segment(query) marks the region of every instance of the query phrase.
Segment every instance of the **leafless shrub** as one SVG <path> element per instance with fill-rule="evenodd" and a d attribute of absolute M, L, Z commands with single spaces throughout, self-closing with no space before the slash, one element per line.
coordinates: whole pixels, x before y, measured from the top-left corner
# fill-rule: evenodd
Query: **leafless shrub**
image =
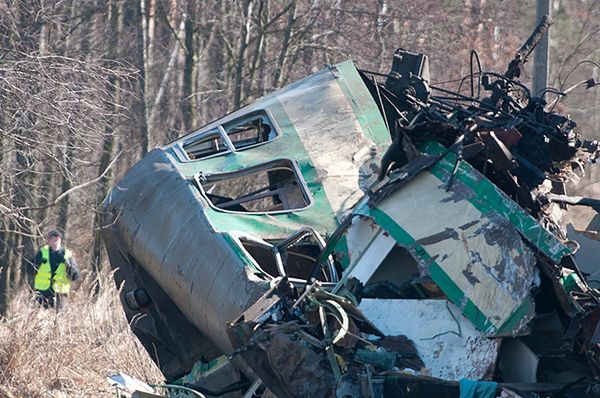
<path fill-rule="evenodd" d="M 21 290 L 10 303 L 6 316 L 0 320 L 0 383 L 18 397 L 115 397 L 114 391 L 108 386 L 106 376 L 119 370 L 144 380 L 160 382 L 162 376 L 131 331 L 123 314 L 111 275 L 85 279 L 69 298 L 66 308 L 59 310 L 38 308 L 33 302 L 31 292 L 26 289 Z"/>
<path fill-rule="evenodd" d="M 85 168 L 92 165 L 99 152 L 101 144 L 107 134 L 112 134 L 110 127 L 115 124 L 120 112 L 117 104 L 113 104 L 112 89 L 116 81 L 127 77 L 128 71 L 117 64 L 111 64 L 111 68 L 100 64 L 56 56 L 41 56 L 10 51 L 4 54 L 0 61 L 0 111 L 2 118 L 0 125 L 0 145 L 2 156 L 4 185 L 11 189 L 2 190 L 0 197 L 0 213 L 10 216 L 16 221 L 23 220 L 20 208 L 42 206 L 53 202 L 46 192 L 36 197 L 36 188 L 41 182 L 61 176 L 72 180 L 74 184 L 81 183 L 85 173 Z"/>

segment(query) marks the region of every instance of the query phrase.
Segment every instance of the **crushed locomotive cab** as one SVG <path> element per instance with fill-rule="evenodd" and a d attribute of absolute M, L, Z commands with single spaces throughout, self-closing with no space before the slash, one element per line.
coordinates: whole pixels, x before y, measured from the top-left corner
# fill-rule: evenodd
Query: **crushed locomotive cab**
<path fill-rule="evenodd" d="M 579 139 L 574 121 L 549 109 L 544 98 L 533 95 L 518 79 L 523 63 L 548 23 L 544 22 L 519 51 L 505 74 L 480 71 L 471 77 L 471 94 L 467 95 L 430 85 L 428 56 L 398 49 L 388 75 L 359 70 L 349 61 L 322 70 L 153 151 L 132 168 L 105 200 L 105 240 L 117 283 L 123 283 L 123 306 L 132 328 L 170 382 L 181 384 L 207 396 L 249 397 L 257 390 L 279 397 L 328 396 L 334 397 L 454 396 L 476 389 L 490 396 L 564 393 L 576 397 L 595 396 L 600 390 L 600 294 L 591 275 L 600 272 L 593 252 L 598 241 L 595 220 L 600 200 L 568 191 L 598 156 L 597 143 Z"/>

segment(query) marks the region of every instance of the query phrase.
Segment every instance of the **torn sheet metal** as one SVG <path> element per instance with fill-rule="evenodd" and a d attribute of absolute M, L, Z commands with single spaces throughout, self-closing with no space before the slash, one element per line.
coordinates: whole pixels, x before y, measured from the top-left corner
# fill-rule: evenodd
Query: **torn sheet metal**
<path fill-rule="evenodd" d="M 517 339 L 505 339 L 502 343 L 502 359 L 499 364 L 501 372 L 506 379 L 514 382 L 529 383 L 533 383 L 537 382 L 537 374 L 539 362 L 539 357 L 523 342 Z"/>
<path fill-rule="evenodd" d="M 474 324 L 479 330 L 489 335 L 503 335 L 517 333 L 534 316 L 534 306 L 529 294 L 535 280 L 535 257 L 512 224 L 494 209 L 482 209 L 473 204 L 481 194 L 458 180 L 451 191 L 446 191 L 444 182 L 429 172 L 423 172 L 402 189 L 393 193 L 369 212 L 374 220 L 402 246 L 408 249 L 420 265 L 422 274 L 431 276 L 448 297 Z"/>
<path fill-rule="evenodd" d="M 457 196 L 461 197 L 461 187 L 467 195 L 466 199 L 483 213 L 494 213 L 508 220 L 512 225 L 526 240 L 532 244 L 542 253 L 553 261 L 558 262 L 565 256 L 572 254 L 571 250 L 556 236 L 541 225 L 538 221 L 497 186 L 467 162 L 458 162 L 457 168 L 457 158 L 455 153 L 450 152 L 443 156 L 430 170 L 431 174 L 446 184 L 446 188 L 453 191 L 457 189 Z M 426 153 L 440 155 L 445 152 L 445 148 L 438 143 L 428 142 L 421 147 Z M 453 178 L 453 186 L 448 186 L 451 174 Z M 459 183 L 455 188 L 454 183 Z M 453 173 L 455 166 L 457 170 Z"/>
<path fill-rule="evenodd" d="M 427 57 L 399 49 L 389 75 L 357 70 L 350 61 L 330 67 L 259 100 L 150 153 L 127 173 L 104 201 L 104 237 L 117 282 L 125 282 L 122 302 L 137 335 L 169 380 L 191 371 L 194 363 L 209 363 L 226 353 L 233 379 L 249 385 L 261 380 L 268 394 L 280 396 L 325 396 L 343 392 L 344 396 L 411 397 L 456 396 L 459 383 L 423 376 L 423 368 L 444 378 L 503 379 L 502 371 L 493 370 L 500 337 L 517 335 L 540 341 L 543 333 L 531 318 L 557 312 L 560 343 L 545 344 L 571 360 L 539 361 L 538 383 L 569 372 L 564 366 L 582 365 L 575 374 L 582 382 L 566 377 L 550 391 L 597 391 L 600 377 L 600 292 L 592 288 L 572 257 L 576 247 L 559 221 L 561 210 L 582 203 L 599 210 L 600 200 L 568 197 L 564 182 L 577 166 L 597 158 L 598 148 L 579 141 L 573 120 L 554 112 L 517 79 L 526 57 L 548 23 L 542 23 L 503 73 L 480 71 L 471 75 L 471 96 L 429 84 Z M 390 335 L 385 335 L 357 306 L 362 304 Z M 547 384 L 522 387 L 532 391 L 547 391 Z M 449 299 L 456 307 L 437 308 Z M 313 241 L 303 239 L 307 230 Z"/>
<path fill-rule="evenodd" d="M 232 390 L 231 385 L 242 385 L 241 375 L 232 362 L 225 356 L 221 356 L 207 363 L 200 361 L 193 366 L 190 372 L 183 377 L 175 381 L 174 384 L 186 386 L 212 396 L 209 392 L 219 392 L 219 398 L 235 398 L 239 397 L 239 390 L 243 390 L 243 388 Z"/>
<path fill-rule="evenodd" d="M 123 373 L 116 373 L 118 374 L 111 375 L 106 378 L 110 386 L 115 388 L 121 393 L 126 394 L 129 396 L 136 391 L 141 392 L 153 393 L 154 391 L 152 387 L 148 384 Z"/>
<path fill-rule="evenodd" d="M 321 354 L 325 345 L 318 339 L 305 332 L 297 322 L 285 318 L 290 315 L 286 309 L 286 301 L 293 293 L 286 278 L 275 281 L 274 285 L 253 305 L 238 318 L 229 324 L 227 332 L 232 345 L 248 365 L 277 396 L 298 397 L 307 395 L 314 396 L 327 396 L 334 388 L 336 383 L 332 368 L 328 364 L 326 358 Z M 311 344 L 316 344 L 317 351 Z"/>
<path fill-rule="evenodd" d="M 292 289 L 287 279 L 283 278 L 276 281 L 274 286 L 246 312 L 229 324 L 228 333 L 236 352 L 277 396 L 294 397 L 339 395 L 341 390 L 353 397 L 364 396 L 362 382 L 357 380 L 357 375 L 366 375 L 388 371 L 404 370 L 414 373 L 423 368 L 423 363 L 412 341 L 404 335 L 384 335 L 349 299 L 326 292 L 315 284 L 301 295 Z"/>
<path fill-rule="evenodd" d="M 378 135 L 377 125 L 361 127 L 361 123 L 353 109 L 356 105 L 349 95 L 361 95 L 360 85 L 347 84 L 352 79 L 359 79 L 358 73 L 349 62 L 330 67 L 330 73 L 322 73 L 311 78 L 313 81 L 302 90 L 287 90 L 277 96 L 308 153 L 327 198 L 339 219 L 354 206 L 376 179 L 382 150 L 381 143 L 389 142 L 387 136 L 382 137 Z M 360 109 L 368 119 L 377 121 L 378 111 L 376 107 Z M 332 81 L 331 76 L 337 77 Z"/>
<path fill-rule="evenodd" d="M 417 350 L 424 363 L 424 368 L 421 373 L 446 380 L 455 380 L 466 379 L 481 380 L 493 373 L 501 340 L 485 338 L 482 333 L 475 329 L 470 321 L 462 315 L 457 307 L 445 300 L 362 299 L 359 307 L 368 318 L 385 334 L 400 334 L 405 335 L 414 342 Z"/>
<path fill-rule="evenodd" d="M 125 280 L 123 295 L 137 287 L 144 288 L 150 300 L 146 307 L 167 307 L 162 309 L 166 314 L 161 316 L 167 319 L 174 310 L 168 308 L 170 304 L 175 306 L 186 316 L 179 322 L 190 322 L 205 336 L 214 336 L 209 340 L 223 353 L 230 352 L 229 342 L 225 335 L 226 322 L 235 317 L 257 299 L 268 287 L 268 281 L 259 278 L 231 248 L 228 242 L 219 234 L 214 234 L 209 220 L 199 206 L 197 192 L 176 170 L 171 158 L 163 151 L 154 150 L 130 170 L 105 202 L 107 250 L 113 266 L 119 269 L 114 276 L 120 281 Z M 127 309 L 127 314 L 131 319 L 144 310 L 145 306 L 139 309 Z M 149 281 L 141 286 L 136 285 L 147 274 Z M 164 291 L 171 302 L 160 298 Z M 202 352 L 196 352 L 196 360 L 201 358 Z M 194 244 L 190 246 L 189 237 L 194 237 Z"/>
<path fill-rule="evenodd" d="M 147 299 L 132 308 L 124 307 L 133 329 L 156 362 L 170 379 L 190 370 L 196 360 L 209 361 L 231 350 L 225 331 L 226 322 L 236 317 L 267 290 L 273 276 L 263 270 L 231 232 L 236 231 L 266 239 L 283 239 L 302 228 L 310 227 L 324 235 L 333 232 L 339 223 L 338 216 L 348 211 L 376 174 L 372 167 L 390 140 L 382 116 L 351 61 L 332 68 L 327 68 L 201 128 L 159 149 L 152 150 L 126 174 L 104 201 L 104 238 L 111 264 L 116 270 L 115 277 L 118 283 L 125 282 L 122 295 L 136 298 L 136 292 Z M 266 212 L 227 211 L 215 207 L 199 184 L 209 176 L 231 173 L 271 163 L 274 155 L 293 165 L 307 196 L 308 206 L 288 211 Z M 340 163 L 328 163 L 323 146 L 324 128 L 329 138 L 325 143 Z M 268 185 L 278 177 L 277 171 L 267 178 Z M 340 142 L 353 143 L 352 148 L 331 144 Z M 241 138 L 235 130 L 248 127 Z M 249 120 L 260 121 L 253 129 Z M 331 114 L 337 115 L 336 123 L 331 123 Z M 186 340 L 194 341 L 194 350 Z"/>

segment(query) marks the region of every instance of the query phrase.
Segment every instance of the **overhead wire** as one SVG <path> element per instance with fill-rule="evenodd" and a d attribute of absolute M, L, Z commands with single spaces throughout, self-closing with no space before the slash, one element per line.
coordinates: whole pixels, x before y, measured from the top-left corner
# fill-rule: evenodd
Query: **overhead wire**
<path fill-rule="evenodd" d="M 571 75 L 577 70 L 577 68 L 583 64 L 588 64 L 588 63 L 594 66 L 600 71 L 600 64 L 594 61 L 586 59 L 580 61 L 568 72 L 563 81 L 558 91 L 563 92 L 566 84 Z M 562 97 L 563 96 L 558 96 L 560 97 L 556 98 L 550 110 L 550 112 L 552 112 Z"/>

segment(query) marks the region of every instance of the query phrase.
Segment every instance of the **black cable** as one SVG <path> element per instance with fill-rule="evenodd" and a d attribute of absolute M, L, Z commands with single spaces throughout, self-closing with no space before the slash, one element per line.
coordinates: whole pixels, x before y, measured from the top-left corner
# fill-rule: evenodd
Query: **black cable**
<path fill-rule="evenodd" d="M 507 116 L 515 116 L 510 113 L 486 103 L 483 102 L 475 98 L 460 94 L 440 87 L 434 86 L 430 86 L 432 89 L 440 91 L 444 93 L 456 96 L 465 100 L 469 100 L 478 104 L 479 104 L 483 111 L 484 110 L 494 111 Z M 519 117 L 524 125 L 528 126 L 535 129 L 541 128 L 542 129 L 547 130 L 548 126 L 544 124 L 536 122 L 530 115 L 524 113 L 520 113 Z M 558 142 L 563 142 L 551 134 L 544 134 L 548 138 Z M 488 73 L 494 75 L 499 75 L 494 73 Z M 508 79 L 504 76 L 501 76 L 505 79 Z M 437 97 L 432 96 L 435 100 Z M 486 74 L 489 72 L 485 72 Z"/>
<path fill-rule="evenodd" d="M 579 61 L 569 72 L 566 76 L 559 90 L 561 92 L 563 92 L 565 86 L 569 78 L 574 71 L 581 65 L 585 63 L 587 63 L 591 64 L 600 70 L 600 64 L 594 61 L 586 59 Z M 554 103 L 551 108 L 549 112 L 552 112 L 562 97 L 559 97 Z"/>
<path fill-rule="evenodd" d="M 473 80 L 474 76 L 473 65 L 473 61 L 474 57 L 477 62 L 478 70 L 479 70 L 478 75 L 478 89 L 477 98 L 481 97 L 480 96 L 480 90 L 481 86 L 480 82 L 480 78 L 482 71 L 480 59 L 478 54 L 476 50 L 472 49 L 470 55 L 470 78 L 471 96 L 474 97 L 474 84 Z"/>
<path fill-rule="evenodd" d="M 381 105 L 381 112 L 384 118 L 384 121 L 387 129 L 390 134 L 391 134 L 390 126 L 389 125 L 388 118 L 385 111 L 385 107 L 382 98 L 379 88 L 379 86 L 375 80 L 375 79 L 372 75 L 372 81 L 375 86 L 375 87 L 380 107 Z"/>
<path fill-rule="evenodd" d="M 380 76 L 384 77 L 388 77 L 389 79 L 390 75 L 388 74 L 382 73 L 371 71 L 370 71 L 363 69 L 357 69 L 361 72 L 368 74 Z"/>
<path fill-rule="evenodd" d="M 524 85 L 524 84 L 517 80 L 511 79 L 501 74 L 493 72 L 485 72 L 484 74 L 493 76 L 503 80 L 507 82 L 508 83 L 518 86 L 524 90 L 527 94 L 529 100 L 531 97 L 531 93 L 528 87 Z"/>
<path fill-rule="evenodd" d="M 560 91 L 562 92 L 569 78 L 574 71 L 581 65 L 585 63 L 589 63 L 591 64 L 600 70 L 600 64 L 594 61 L 586 59 L 579 61 L 571 70 L 566 76 L 559 90 Z"/>

